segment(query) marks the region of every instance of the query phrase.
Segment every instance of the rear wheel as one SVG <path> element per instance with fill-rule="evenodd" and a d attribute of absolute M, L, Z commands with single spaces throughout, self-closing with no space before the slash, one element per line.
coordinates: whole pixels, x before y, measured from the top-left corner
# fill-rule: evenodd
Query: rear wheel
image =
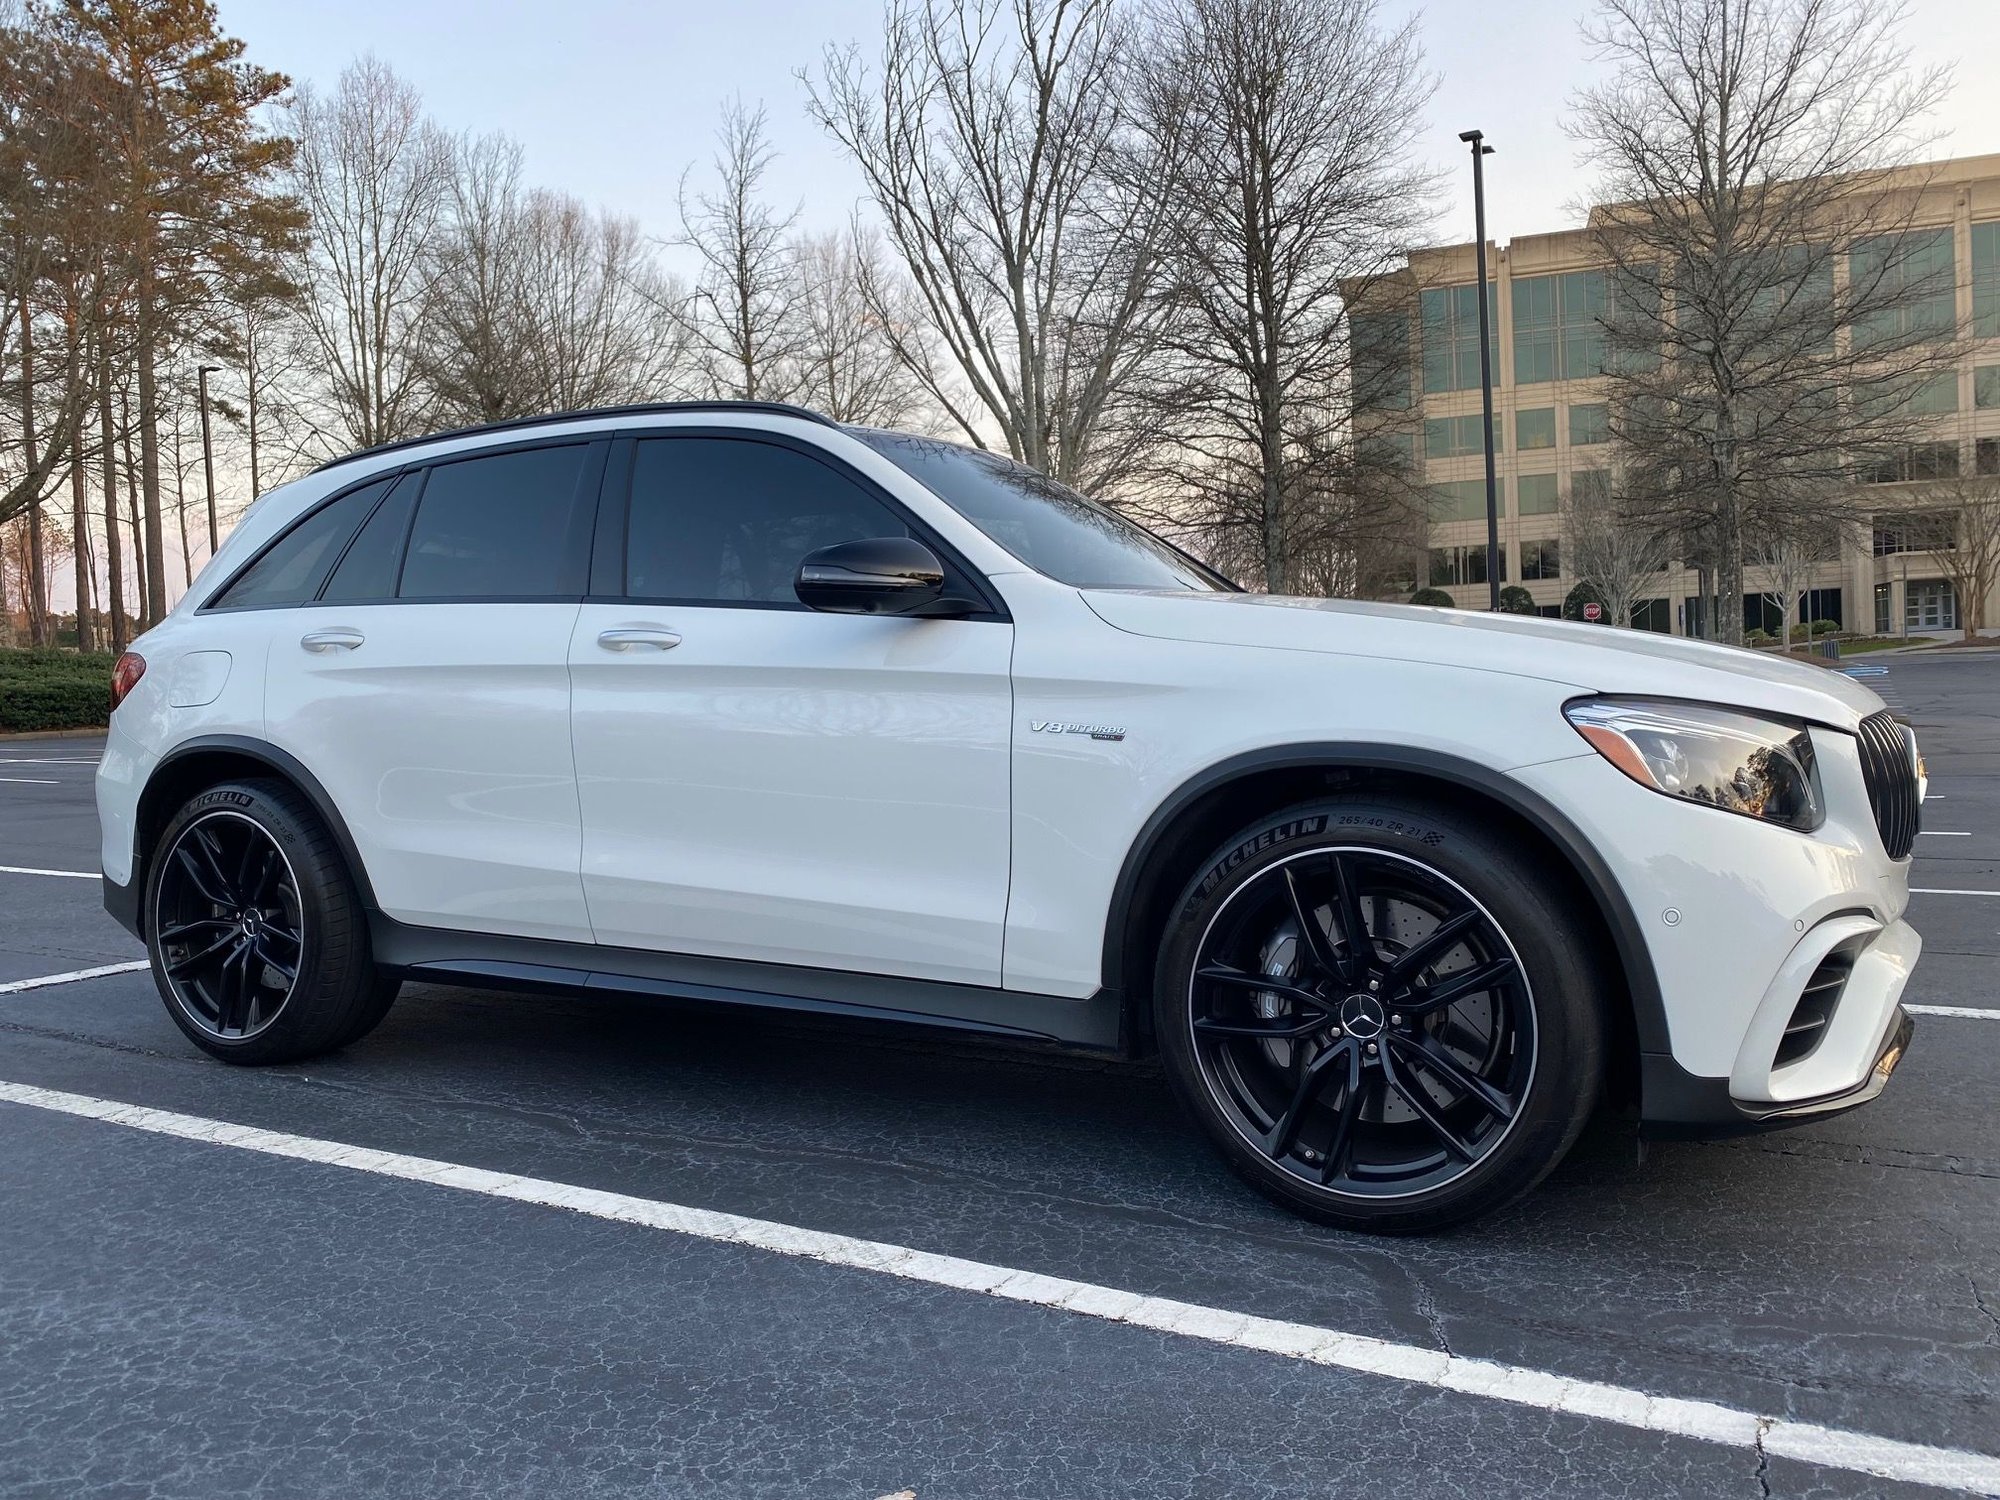
<path fill-rule="evenodd" d="M 148 947 L 156 984 L 174 1022 L 201 1050 L 228 1062 L 253 1064 L 299 1061 L 346 1045 L 374 1029 L 393 1002 L 397 983 L 378 974 L 370 956 L 365 913 L 338 849 L 310 805 L 283 783 L 255 780 L 212 787 L 190 800 L 166 826 L 150 866 L 146 906 Z"/>
<path fill-rule="evenodd" d="M 1240 1174 L 1284 1205 L 1347 1228 L 1412 1233 L 1461 1223 L 1525 1193 L 1562 1159 L 1597 1100 L 1604 1032 L 1597 981 L 1586 945 L 1563 913 L 1563 891 L 1554 874 L 1460 812 L 1393 798 L 1352 796 L 1297 807 L 1245 829 L 1215 853 L 1182 896 L 1155 975 L 1156 1030 L 1177 1091 Z"/>

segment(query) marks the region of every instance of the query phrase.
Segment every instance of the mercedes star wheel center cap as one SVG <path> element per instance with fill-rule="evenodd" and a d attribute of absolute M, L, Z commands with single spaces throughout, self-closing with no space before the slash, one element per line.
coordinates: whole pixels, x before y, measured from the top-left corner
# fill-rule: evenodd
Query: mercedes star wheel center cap
<path fill-rule="evenodd" d="M 1352 994 L 1342 1002 L 1339 1014 L 1341 1024 L 1346 1033 L 1359 1039 L 1366 1040 L 1379 1036 L 1385 1028 L 1385 1015 L 1382 1005 L 1374 997 L 1363 994 Z"/>

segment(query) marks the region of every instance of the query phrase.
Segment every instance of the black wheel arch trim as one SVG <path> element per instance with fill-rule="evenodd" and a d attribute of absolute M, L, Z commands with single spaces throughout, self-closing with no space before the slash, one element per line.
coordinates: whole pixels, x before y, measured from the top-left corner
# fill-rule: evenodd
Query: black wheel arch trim
<path fill-rule="evenodd" d="M 1570 820 L 1543 797 L 1510 776 L 1461 757 L 1411 746 L 1364 742 L 1307 742 L 1257 749 L 1214 763 L 1184 782 L 1155 809 L 1128 850 L 1114 887 L 1105 927 L 1102 972 L 1104 986 L 1131 996 L 1137 992 L 1125 970 L 1126 933 L 1150 863 L 1179 819 L 1202 798 L 1229 783 L 1261 772 L 1314 769 L 1399 772 L 1427 776 L 1491 798 L 1536 828 L 1559 851 L 1594 900 L 1611 938 L 1627 984 L 1640 1053 L 1671 1055 L 1670 1034 L 1658 979 L 1637 916 L 1599 853 Z"/>
<path fill-rule="evenodd" d="M 154 767 L 140 795 L 141 805 L 161 778 L 172 767 L 203 754 L 228 753 L 257 762 L 292 785 L 309 800 L 332 835 L 354 881 L 365 910 L 379 911 L 367 870 L 346 823 L 332 798 L 314 775 L 296 757 L 266 741 L 243 735 L 216 734 L 195 737 L 176 746 Z M 135 826 L 132 895 L 120 900 L 129 906 L 133 921 L 127 925 L 136 931 L 141 920 L 147 861 L 152 851 L 144 847 L 145 819 Z M 121 910 L 113 909 L 108 878 L 105 905 L 123 922 Z"/>

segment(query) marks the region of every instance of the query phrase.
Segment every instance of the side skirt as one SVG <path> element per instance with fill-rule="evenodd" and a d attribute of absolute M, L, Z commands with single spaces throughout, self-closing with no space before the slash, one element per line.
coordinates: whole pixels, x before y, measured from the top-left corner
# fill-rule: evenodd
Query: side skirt
<path fill-rule="evenodd" d="M 375 961 L 408 979 L 540 992 L 598 991 L 831 1014 L 928 1025 L 1108 1051 L 1120 1049 L 1122 1006 L 1118 992 L 1104 988 L 1082 999 L 890 976 L 419 927 L 370 913 L 370 932 Z"/>

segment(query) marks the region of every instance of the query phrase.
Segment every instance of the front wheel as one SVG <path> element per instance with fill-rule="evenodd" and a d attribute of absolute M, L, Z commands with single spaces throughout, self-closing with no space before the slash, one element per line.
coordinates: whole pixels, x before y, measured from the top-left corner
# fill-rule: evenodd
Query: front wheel
<path fill-rule="evenodd" d="M 254 780 L 215 786 L 192 798 L 167 825 L 149 868 L 146 933 L 153 974 L 170 1016 L 189 1040 L 213 1057 L 240 1065 L 295 1062 L 347 1045 L 372 1030 L 387 1012 L 397 987 L 372 964 L 365 912 L 339 851 L 310 804 L 282 782 Z"/>
<path fill-rule="evenodd" d="M 1176 1091 L 1241 1175 L 1282 1204 L 1337 1226 L 1390 1234 L 1435 1230 L 1466 1221 L 1526 1193 L 1560 1161 L 1596 1103 L 1603 1063 L 1602 990 L 1585 943 L 1563 911 L 1565 890 L 1555 874 L 1464 813 L 1392 797 L 1350 795 L 1296 807 L 1244 829 L 1208 859 L 1177 905 L 1154 979 L 1156 1033 Z"/>

